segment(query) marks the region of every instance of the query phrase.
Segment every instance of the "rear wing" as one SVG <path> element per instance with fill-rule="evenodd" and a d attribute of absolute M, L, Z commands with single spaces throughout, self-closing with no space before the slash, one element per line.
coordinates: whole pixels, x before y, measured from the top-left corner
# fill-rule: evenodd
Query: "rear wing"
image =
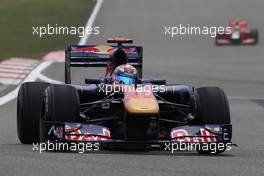
<path fill-rule="evenodd" d="M 119 48 L 123 49 L 126 53 L 128 57 L 128 63 L 133 66 L 137 68 L 138 71 L 140 76 L 142 76 L 142 68 L 143 58 L 142 56 L 143 48 L 139 46 L 123 46 L 122 43 L 130 43 L 133 41 L 128 39 L 124 40 L 118 40 L 114 38 L 115 39 L 108 39 L 108 43 L 117 43 L 117 46 L 109 45 L 69 45 L 65 51 L 65 83 L 70 84 L 71 82 L 71 67 L 106 67 L 111 58 L 110 59 L 110 55 L 115 49 Z"/>

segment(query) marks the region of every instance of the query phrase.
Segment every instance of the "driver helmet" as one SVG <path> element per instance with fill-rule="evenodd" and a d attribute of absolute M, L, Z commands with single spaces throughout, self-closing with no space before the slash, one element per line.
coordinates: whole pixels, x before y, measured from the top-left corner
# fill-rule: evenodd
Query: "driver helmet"
<path fill-rule="evenodd" d="M 137 76 L 137 72 L 136 68 L 131 65 L 127 64 L 123 64 L 117 67 L 116 68 L 113 73 L 113 82 L 117 84 L 132 85 L 136 83 Z"/>

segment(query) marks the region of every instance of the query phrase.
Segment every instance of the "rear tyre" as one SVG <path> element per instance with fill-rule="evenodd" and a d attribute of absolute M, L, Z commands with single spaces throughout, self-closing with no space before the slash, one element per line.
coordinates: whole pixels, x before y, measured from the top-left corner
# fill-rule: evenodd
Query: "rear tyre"
<path fill-rule="evenodd" d="M 41 112 L 42 98 L 43 93 L 46 88 L 49 84 L 48 83 L 40 82 L 29 82 L 22 84 L 20 88 L 18 93 L 17 108 L 17 131 L 18 137 L 21 143 L 26 144 L 31 144 L 35 142 L 39 142 L 39 121 Z"/>
<path fill-rule="evenodd" d="M 255 39 L 255 43 L 253 44 L 258 44 L 259 37 L 258 32 L 258 30 L 257 29 L 252 29 L 250 32 L 250 37 Z"/>
<path fill-rule="evenodd" d="M 224 35 L 222 34 L 217 33 L 215 39 L 215 45 L 220 46 L 222 46 L 218 43 L 218 39 L 224 39 Z"/>
<path fill-rule="evenodd" d="M 47 133 L 46 129 L 44 128 L 43 121 L 58 122 L 75 122 L 77 121 L 80 114 L 80 105 L 79 96 L 77 90 L 73 87 L 69 85 L 51 85 L 46 88 L 46 89 L 43 96 L 43 100 L 41 118 L 41 131 L 40 138 L 41 142 L 45 142 L 45 140 Z"/>
<path fill-rule="evenodd" d="M 196 123 L 203 124 L 230 124 L 230 115 L 229 104 L 226 96 L 224 92 L 221 88 L 217 87 L 202 87 L 196 89 L 195 96 L 197 108 L 197 116 Z M 201 149 L 196 151 L 199 153 L 202 154 L 211 154 L 213 150 L 205 150 Z M 215 149 L 217 150 L 213 152 L 216 154 L 221 153 L 225 151 L 225 149 L 223 150 Z"/>

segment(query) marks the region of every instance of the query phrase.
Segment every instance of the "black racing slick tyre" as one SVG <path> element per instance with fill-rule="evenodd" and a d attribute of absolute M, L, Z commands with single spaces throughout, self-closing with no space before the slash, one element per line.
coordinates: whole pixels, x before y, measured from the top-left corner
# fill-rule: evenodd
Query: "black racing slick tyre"
<path fill-rule="evenodd" d="M 254 29 L 250 30 L 250 37 L 255 39 L 255 43 L 253 44 L 258 44 L 259 40 L 258 30 L 257 29 Z"/>
<path fill-rule="evenodd" d="M 230 124 L 230 115 L 229 104 L 226 96 L 224 92 L 221 88 L 217 87 L 200 87 L 202 88 L 197 88 L 196 91 L 195 95 L 197 107 L 197 113 L 198 123 L 203 124 Z M 198 154 L 216 154 L 224 152 L 226 148 L 219 150 L 221 149 L 215 148 L 217 149 L 213 152 L 210 150 L 197 149 Z"/>
<path fill-rule="evenodd" d="M 43 93 L 46 88 L 48 87 L 49 83 L 39 82 L 29 82 L 22 84 L 20 88 L 18 93 L 17 108 L 17 131 L 18 137 L 21 143 L 26 144 L 31 144 L 35 142 L 39 142 L 39 121 L 41 112 L 42 98 Z"/>
<path fill-rule="evenodd" d="M 224 92 L 221 88 L 217 87 L 202 87 L 196 89 L 195 97 L 196 97 L 197 110 L 198 120 L 201 124 L 230 124 L 230 113 L 228 100 Z"/>
<path fill-rule="evenodd" d="M 215 39 L 215 45 L 220 46 L 219 42 L 218 44 L 218 39 L 224 39 L 225 36 L 222 34 L 217 33 Z"/>
<path fill-rule="evenodd" d="M 63 122 L 76 122 L 79 116 L 80 112 L 80 105 L 79 96 L 77 90 L 73 87 L 69 85 L 51 85 L 45 89 L 43 100 L 42 115 L 42 116 L 46 121 Z"/>
<path fill-rule="evenodd" d="M 80 105 L 79 96 L 77 90 L 73 87 L 69 85 L 51 85 L 46 88 L 46 89 L 43 96 L 42 108 L 40 124 L 40 135 L 39 137 L 41 142 L 46 142 L 47 140 L 48 130 L 49 130 L 44 123 L 47 122 L 55 122 L 53 123 L 62 122 L 73 122 L 71 123 L 77 122 L 78 118 L 80 114 Z"/>

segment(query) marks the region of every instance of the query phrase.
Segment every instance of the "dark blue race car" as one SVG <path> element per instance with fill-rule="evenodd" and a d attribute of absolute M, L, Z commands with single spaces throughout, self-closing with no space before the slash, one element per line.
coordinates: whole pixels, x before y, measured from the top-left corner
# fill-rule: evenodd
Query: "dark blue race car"
<path fill-rule="evenodd" d="M 118 46 L 105 45 L 69 46 L 66 51 L 65 70 L 65 84 L 53 84 L 42 82 L 29 82 L 22 84 L 18 94 L 17 117 L 18 136 L 22 144 L 28 144 L 36 142 L 71 143 L 90 142 L 97 143 L 104 148 L 120 147 L 124 148 L 131 147 L 148 149 L 157 148 L 163 150 L 167 148 L 170 143 L 199 144 L 196 150 L 200 153 L 222 153 L 231 146 L 232 126 L 230 122 L 230 116 L 228 100 L 223 90 L 218 87 L 204 87 L 196 88 L 180 84 L 167 85 L 165 80 L 142 79 L 142 64 L 142 47 L 126 45 L 122 43 L 131 43 L 131 40 L 117 38 L 108 41 L 118 43 Z M 125 60 L 107 73 L 105 78 L 85 78 L 86 86 L 71 85 L 70 67 L 104 67 L 113 66 L 116 58 L 112 57 L 111 52 L 126 52 Z M 202 146 L 215 144 L 223 146 L 215 149 Z"/>

